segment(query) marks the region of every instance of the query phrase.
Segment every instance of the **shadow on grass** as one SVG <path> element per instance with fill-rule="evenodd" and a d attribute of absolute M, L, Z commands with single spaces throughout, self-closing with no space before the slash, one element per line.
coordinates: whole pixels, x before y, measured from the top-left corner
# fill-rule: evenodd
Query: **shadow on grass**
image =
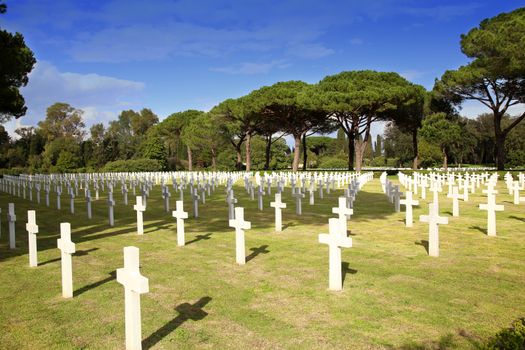
<path fill-rule="evenodd" d="M 404 350 L 432 350 L 436 349 L 443 350 L 456 348 L 458 346 L 454 340 L 454 335 L 450 333 L 440 337 L 437 341 L 433 341 L 425 342 L 421 343 L 411 342 L 404 344 L 399 347 L 390 347 L 391 349 Z"/>
<path fill-rule="evenodd" d="M 251 248 L 249 249 L 253 252 L 251 254 L 246 257 L 246 262 L 247 262 L 253 259 L 259 255 L 260 254 L 266 254 L 270 252 L 270 251 L 265 248 L 268 248 L 268 245 L 262 245 L 259 247 Z"/>
<path fill-rule="evenodd" d="M 520 221 L 525 222 L 525 218 L 518 217 L 514 215 L 510 215 L 509 218 L 515 219 Z"/>
<path fill-rule="evenodd" d="M 211 239 L 211 237 L 212 233 L 208 233 L 203 235 L 198 235 L 192 240 L 186 242 L 185 244 L 187 245 L 203 240 L 207 240 Z"/>
<path fill-rule="evenodd" d="M 483 228 L 479 226 L 471 226 L 468 228 L 472 229 L 477 230 L 481 232 L 486 235 L 488 234 L 488 232 L 486 228 Z"/>
<path fill-rule="evenodd" d="M 428 240 L 419 240 L 421 241 L 417 241 L 416 240 L 415 245 L 419 245 L 424 247 L 426 251 L 427 255 L 429 252 L 429 244 Z"/>
<path fill-rule="evenodd" d="M 116 279 L 116 271 L 113 271 L 109 273 L 110 276 L 104 279 L 91 284 L 87 285 L 76 290 L 75 290 L 73 294 L 75 298 L 82 294 L 88 291 L 106 283 Z"/>
<path fill-rule="evenodd" d="M 144 349 L 149 349 L 155 345 L 168 335 L 179 327 L 185 322 L 189 320 L 198 321 L 203 319 L 209 314 L 201 309 L 208 304 L 212 299 L 211 297 L 207 296 L 202 298 L 194 304 L 184 303 L 177 306 L 174 308 L 180 314 L 174 318 L 142 341 L 142 345 Z"/>
<path fill-rule="evenodd" d="M 349 267 L 349 263 L 347 262 L 342 262 L 342 280 L 343 284 L 344 284 L 346 277 L 347 274 L 356 274 L 358 271 L 354 269 Z"/>

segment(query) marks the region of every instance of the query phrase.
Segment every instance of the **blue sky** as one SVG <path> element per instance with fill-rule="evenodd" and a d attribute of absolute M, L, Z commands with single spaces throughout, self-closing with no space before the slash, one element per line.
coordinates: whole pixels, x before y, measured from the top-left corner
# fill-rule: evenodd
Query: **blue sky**
<path fill-rule="evenodd" d="M 257 88 L 280 81 L 297 80 L 315 83 L 327 75 L 347 70 L 369 69 L 398 72 L 411 81 L 431 89 L 435 80 L 447 69 L 454 69 L 469 61 L 460 51 L 459 42 L 461 34 L 478 25 L 481 20 L 524 6 L 521 1 L 348 0 L 344 1 L 278 0 L 259 1 L 183 0 L 179 1 L 157 0 L 153 1 L 115 0 L 102 1 L 30 0 L 7 0 L 8 12 L 0 17 L 0 28 L 21 32 L 34 52 L 38 62 L 23 93 L 29 109 L 27 115 L 20 120 L 22 125 L 34 125 L 45 117 L 45 109 L 56 101 L 65 102 L 84 110 L 87 124 L 115 119 L 123 109 L 151 108 L 162 119 L 172 113 L 190 108 L 207 110 L 226 98 L 242 96 Z M 473 117 L 484 110 L 478 104 L 467 104 L 462 113 Z"/>

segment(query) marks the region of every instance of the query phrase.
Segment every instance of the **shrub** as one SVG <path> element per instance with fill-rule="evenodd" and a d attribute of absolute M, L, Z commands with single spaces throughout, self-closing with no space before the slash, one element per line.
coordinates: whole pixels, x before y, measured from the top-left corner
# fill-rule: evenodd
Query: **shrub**
<path fill-rule="evenodd" d="M 109 162 L 102 168 L 102 172 L 132 172 L 155 171 L 162 171 L 162 166 L 158 160 L 150 159 L 132 159 L 130 160 L 120 160 Z"/>
<path fill-rule="evenodd" d="M 319 169 L 347 169 L 348 165 L 348 162 L 342 159 L 333 157 L 325 157 L 320 161 L 319 165 Z"/>
<path fill-rule="evenodd" d="M 525 318 L 520 318 L 513 322 L 510 328 L 507 328 L 500 331 L 485 344 L 484 349 L 489 350 L 521 350 L 525 349 Z"/>

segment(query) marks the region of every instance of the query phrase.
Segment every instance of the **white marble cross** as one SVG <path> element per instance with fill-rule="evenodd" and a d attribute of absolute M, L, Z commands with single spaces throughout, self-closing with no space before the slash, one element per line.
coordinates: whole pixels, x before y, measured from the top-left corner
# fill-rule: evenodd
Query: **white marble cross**
<path fill-rule="evenodd" d="M 149 292 L 149 280 L 140 274 L 139 255 L 139 249 L 132 246 L 124 247 L 124 268 L 117 269 L 116 274 L 117 282 L 123 285 L 125 289 L 125 324 L 126 346 L 126 350 L 138 350 L 142 349 L 141 318 L 140 295 Z"/>
<path fill-rule="evenodd" d="M 402 204 L 406 206 L 405 217 L 405 221 L 406 227 L 412 227 L 413 225 L 413 211 L 412 206 L 416 206 L 420 204 L 418 200 L 413 200 L 412 197 L 412 192 L 407 190 L 406 194 L 406 198 L 402 200 L 400 200 L 400 204 Z"/>
<path fill-rule="evenodd" d="M 71 214 L 74 214 L 75 210 L 74 204 L 75 204 L 74 200 L 75 198 L 75 194 L 73 188 L 71 188 L 69 189 L 70 201 L 70 210 Z"/>
<path fill-rule="evenodd" d="M 113 198 L 113 194 L 114 193 L 110 192 L 108 194 L 108 210 L 109 220 L 109 224 L 112 228 L 114 225 L 114 208 L 115 202 Z"/>
<path fill-rule="evenodd" d="M 29 267 L 35 267 L 38 265 L 37 254 L 37 238 L 36 233 L 38 233 L 38 225 L 36 225 L 36 214 L 34 210 L 29 210 L 27 213 L 28 218 L 28 222 L 26 224 L 26 229 L 28 233 L 29 258 Z"/>
<path fill-rule="evenodd" d="M 229 219 L 229 226 L 235 228 L 236 236 L 236 262 L 241 265 L 245 265 L 245 243 L 244 230 L 251 229 L 251 222 L 245 221 L 244 218 L 244 208 L 240 207 L 235 207 L 235 219 Z"/>
<path fill-rule="evenodd" d="M 143 221 L 143 213 L 146 209 L 146 208 L 142 203 L 142 196 L 136 196 L 136 203 L 133 208 L 137 213 L 136 215 L 137 219 L 137 232 L 140 236 L 144 234 Z"/>
<path fill-rule="evenodd" d="M 519 181 L 515 181 L 514 183 L 513 181 L 513 204 L 518 205 L 519 205 L 521 201 L 525 201 L 525 199 L 524 197 L 520 197 L 520 192 L 519 194 L 520 189 L 520 185 Z"/>
<path fill-rule="evenodd" d="M 452 203 L 452 216 L 457 217 L 459 216 L 459 199 L 463 197 L 459 192 L 459 188 L 457 186 L 453 186 L 452 189 L 452 193 L 446 196 L 449 198 L 452 198 L 453 202 Z"/>
<path fill-rule="evenodd" d="M 195 188 L 192 194 L 193 208 L 193 214 L 195 218 L 198 218 L 198 211 L 199 201 L 200 197 L 198 193 L 198 189 L 196 188 Z"/>
<path fill-rule="evenodd" d="M 263 188 L 262 184 L 260 184 L 257 192 L 258 198 L 258 209 L 262 211 L 263 209 L 263 197 L 265 194 L 265 192 Z"/>
<path fill-rule="evenodd" d="M 281 202 L 281 193 L 276 193 L 275 196 L 275 201 L 270 203 L 270 207 L 276 208 L 275 209 L 275 228 L 276 232 L 281 232 L 282 230 L 282 209 L 286 208 L 286 203 Z"/>
<path fill-rule="evenodd" d="M 345 197 L 339 197 L 338 200 L 338 207 L 332 208 L 332 213 L 340 215 L 339 216 L 341 233 L 346 237 L 347 235 L 347 221 L 353 213 L 353 209 L 348 208 L 347 205 L 347 201 Z"/>
<path fill-rule="evenodd" d="M 91 202 L 92 202 L 91 194 L 89 189 L 86 189 L 86 197 L 85 195 L 87 209 L 87 213 L 88 219 L 91 219 L 92 217 L 92 206 Z"/>
<path fill-rule="evenodd" d="M 488 236 L 496 236 L 496 211 L 503 211 L 505 206 L 496 204 L 496 195 L 498 191 L 494 190 L 492 187 L 487 190 L 483 190 L 483 193 L 487 194 L 487 204 L 480 204 L 479 207 L 480 210 L 487 210 L 487 232 Z"/>
<path fill-rule="evenodd" d="M 439 256 L 439 233 L 438 224 L 448 224 L 448 218 L 439 216 L 438 211 L 434 203 L 429 203 L 429 215 L 421 215 L 419 220 L 422 222 L 425 222 L 429 224 L 429 233 L 428 252 L 430 256 L 437 257 Z"/>
<path fill-rule="evenodd" d="M 16 247 L 16 238 L 15 227 L 16 219 L 14 203 L 9 203 L 8 206 L 8 212 L 7 217 L 8 215 L 9 235 L 9 245 L 10 249 L 15 249 Z"/>
<path fill-rule="evenodd" d="M 340 225 L 340 220 L 336 218 L 329 218 L 329 234 L 319 234 L 319 243 L 327 244 L 329 248 L 329 289 L 337 291 L 342 290 L 342 270 L 341 251 L 341 247 L 349 248 L 352 247 L 352 239 L 341 232 L 343 231 Z"/>
<path fill-rule="evenodd" d="M 298 189 L 297 190 L 293 195 L 292 193 L 292 197 L 294 197 L 296 202 L 296 214 L 298 215 L 302 215 L 302 198 L 306 197 L 305 196 L 301 191 L 302 190 Z"/>
<path fill-rule="evenodd" d="M 185 240 L 184 219 L 188 219 L 188 213 L 184 212 L 183 205 L 183 201 L 176 201 L 176 210 L 172 212 L 172 216 L 176 218 L 177 226 L 177 245 L 180 246 L 184 246 L 185 244 Z"/>
<path fill-rule="evenodd" d="M 61 251 L 61 259 L 62 281 L 62 296 L 65 298 L 69 298 L 73 297 L 73 291 L 72 268 L 72 254 L 75 253 L 75 244 L 71 240 L 71 228 L 69 223 L 60 223 L 61 238 L 57 240 L 57 246 Z"/>

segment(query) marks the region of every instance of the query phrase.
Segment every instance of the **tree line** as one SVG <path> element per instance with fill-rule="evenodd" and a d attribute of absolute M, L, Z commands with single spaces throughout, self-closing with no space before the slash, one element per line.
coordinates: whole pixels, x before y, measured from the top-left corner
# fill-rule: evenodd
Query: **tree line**
<path fill-rule="evenodd" d="M 150 109 L 124 111 L 106 127 L 102 124 L 94 124 L 86 134 L 81 111 L 65 103 L 56 103 L 48 108 L 45 119 L 36 127 L 17 130 L 20 139 L 11 142 L 5 132 L 0 132 L 0 148 L 4 148 L 3 166 L 26 166 L 37 171 L 69 171 L 79 168 L 98 170 L 110 162 L 141 158 L 156 160 L 162 169 L 227 168 L 252 170 L 255 150 L 258 169 L 286 168 L 289 163 L 293 172 L 309 166 L 308 158 L 345 155 L 347 170 L 360 170 L 366 160 L 381 161 L 373 158 L 397 158 L 398 164 L 410 162 L 414 168 L 442 158 L 445 168 L 449 162 L 495 162 L 499 170 L 505 167 L 508 151 L 521 146 L 510 134 L 525 117 L 525 113 L 511 118 L 507 113 L 510 107 L 525 102 L 525 55 L 518 44 L 525 39 L 525 7 L 484 21 L 461 37 L 461 50 L 471 59 L 470 63 L 455 70 L 446 71 L 430 91 L 419 85 L 410 82 L 395 72 L 379 72 L 370 70 L 346 71 L 327 76 L 313 85 L 300 81 L 285 81 L 262 87 L 238 98 L 226 99 L 207 112 L 192 110 L 173 113 L 161 121 Z M 23 115 L 25 111 L 24 101 L 17 89 L 27 84 L 27 76 L 35 62 L 21 35 L 0 31 L 3 60 L 9 55 L 10 69 L 1 64 L 0 95 L 5 96 L 0 111 L 3 121 Z M 491 113 L 470 121 L 459 116 L 459 108 L 464 100 L 476 100 L 490 109 Z M 321 153 L 323 141 L 311 135 L 330 134 L 336 131 L 339 149 Z M 371 132 L 373 124 L 381 121 L 389 123 L 383 140 L 378 139 L 374 150 Z M 291 155 L 282 137 L 289 135 L 294 140 Z M 512 153 L 511 163 L 520 162 L 520 157 Z M 479 139 L 490 132 L 489 140 Z"/>

